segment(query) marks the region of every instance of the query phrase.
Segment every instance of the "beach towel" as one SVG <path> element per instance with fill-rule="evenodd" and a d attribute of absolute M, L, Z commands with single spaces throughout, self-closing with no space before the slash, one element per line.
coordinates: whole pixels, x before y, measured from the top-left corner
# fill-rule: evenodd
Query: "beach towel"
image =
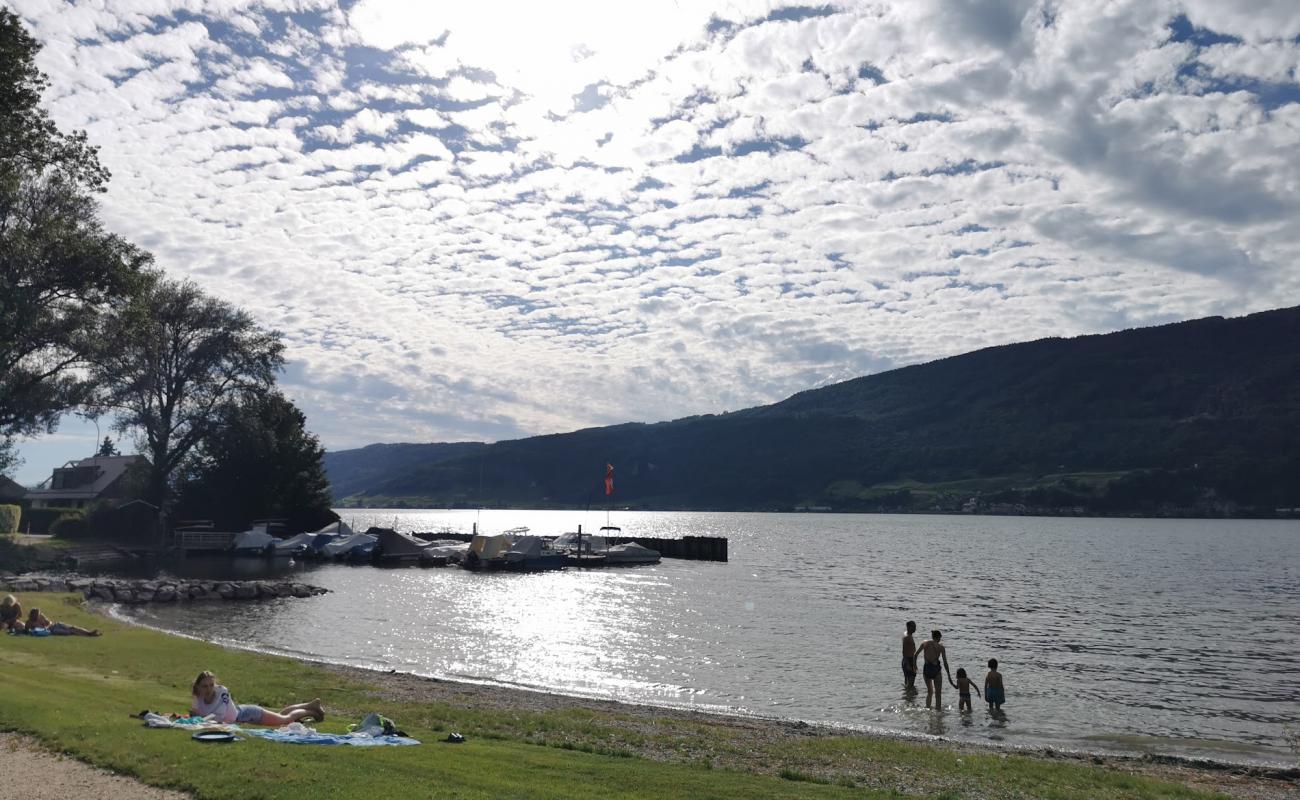
<path fill-rule="evenodd" d="M 231 732 L 238 729 L 233 725 L 219 723 L 207 718 L 197 717 L 179 718 L 174 720 L 162 715 L 152 712 L 146 712 L 141 718 L 146 726 L 152 728 L 175 728 L 194 732 L 201 731 L 216 731 Z"/>
<path fill-rule="evenodd" d="M 295 744 L 328 745 L 345 745 L 366 747 L 381 746 L 407 746 L 421 744 L 418 740 L 408 737 L 393 735 L 373 735 L 357 732 L 342 734 L 320 733 L 297 722 L 276 730 L 242 729 L 242 733 L 267 740 Z"/>

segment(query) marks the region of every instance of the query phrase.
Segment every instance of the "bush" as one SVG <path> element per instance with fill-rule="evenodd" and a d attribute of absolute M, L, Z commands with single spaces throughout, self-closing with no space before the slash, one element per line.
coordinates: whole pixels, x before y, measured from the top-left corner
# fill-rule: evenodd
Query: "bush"
<path fill-rule="evenodd" d="M 20 529 L 21 507 L 16 505 L 0 505 L 0 535 L 5 535 L 17 533 Z"/>
<path fill-rule="evenodd" d="M 84 512 L 78 510 L 64 511 L 50 526 L 50 533 L 57 538 L 74 539 L 84 538 L 88 536 L 88 527 L 86 523 Z"/>
<path fill-rule="evenodd" d="M 53 523 L 61 516 L 67 513 L 75 513 L 76 509 L 64 508 L 27 508 L 23 515 L 22 524 L 27 532 L 35 534 L 48 534 Z"/>

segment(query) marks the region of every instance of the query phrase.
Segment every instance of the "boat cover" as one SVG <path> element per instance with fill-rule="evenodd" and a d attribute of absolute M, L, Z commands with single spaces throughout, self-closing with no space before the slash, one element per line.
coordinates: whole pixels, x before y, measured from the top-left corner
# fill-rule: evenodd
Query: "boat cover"
<path fill-rule="evenodd" d="M 610 546 L 604 552 L 606 559 L 606 563 L 612 564 L 623 563 L 657 563 L 662 559 L 659 552 L 633 542 L 625 544 Z"/>
<path fill-rule="evenodd" d="M 299 547 L 310 547 L 317 535 L 313 533 L 301 533 L 294 536 L 279 541 L 275 544 L 277 549 L 293 549 Z"/>
<path fill-rule="evenodd" d="M 511 547 L 513 539 L 509 534 L 488 535 L 480 534 L 475 536 L 470 544 L 469 550 L 474 553 L 481 559 L 486 560 L 500 557 Z"/>
<path fill-rule="evenodd" d="M 331 557 L 346 554 L 355 548 L 373 545 L 377 541 L 376 537 L 361 533 L 355 533 L 350 536 L 343 537 L 325 545 L 321 552 L 325 555 Z"/>
<path fill-rule="evenodd" d="M 343 537 L 351 536 L 356 532 L 348 525 L 340 520 L 336 520 L 313 533 L 320 534 L 331 534 Z"/>
<path fill-rule="evenodd" d="M 539 558 L 543 555 L 543 543 L 539 537 L 528 535 L 517 538 L 504 555 L 508 561 L 514 561 Z"/>
<path fill-rule="evenodd" d="M 239 551 L 256 551 L 265 550 L 267 546 L 276 543 L 276 539 L 266 532 L 265 526 L 254 526 L 254 527 L 237 535 L 233 544 L 233 549 Z"/>
<path fill-rule="evenodd" d="M 378 541 L 377 546 L 381 549 L 383 556 L 390 557 L 413 556 L 419 557 L 431 544 L 404 533 L 397 532 L 390 529 L 384 529 L 377 532 Z"/>

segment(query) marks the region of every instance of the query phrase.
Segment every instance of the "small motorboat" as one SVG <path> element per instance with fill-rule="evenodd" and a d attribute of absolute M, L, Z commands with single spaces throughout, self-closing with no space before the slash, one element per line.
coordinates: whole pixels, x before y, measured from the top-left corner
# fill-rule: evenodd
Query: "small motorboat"
<path fill-rule="evenodd" d="M 508 530 L 494 536 L 476 535 L 470 543 L 468 551 L 461 563 L 462 567 L 476 571 L 518 571 L 523 572 L 562 569 L 565 565 L 565 555 L 546 546 L 542 539 L 528 534 L 528 528 L 521 527 Z"/>
<path fill-rule="evenodd" d="M 369 558 L 377 542 L 376 537 L 363 533 L 355 533 L 349 536 L 330 542 L 323 547 L 321 553 L 323 557 L 332 558 L 338 560 L 360 560 Z"/>
<path fill-rule="evenodd" d="M 377 537 L 376 549 L 378 562 L 385 565 L 418 564 L 426 559 L 425 553 L 431 547 L 431 543 L 407 534 L 388 529 L 371 529 L 370 533 Z"/>
<path fill-rule="evenodd" d="M 548 548 L 541 538 L 536 536 L 523 536 L 516 539 L 502 557 L 501 569 L 513 571 L 538 571 L 562 569 L 566 563 L 566 554 Z"/>
<path fill-rule="evenodd" d="M 611 526 L 601 527 L 601 535 L 583 534 L 581 531 L 566 533 L 556 538 L 552 544 L 553 549 L 565 553 L 569 564 L 580 566 L 619 566 L 658 563 L 661 559 L 660 553 L 636 543 L 610 544 L 607 536 L 621 534 L 621 529 Z"/>
<path fill-rule="evenodd" d="M 231 548 L 231 554 L 235 556 L 248 557 L 263 557 L 273 550 L 277 540 L 268 533 L 265 524 L 258 524 L 236 535 Z"/>

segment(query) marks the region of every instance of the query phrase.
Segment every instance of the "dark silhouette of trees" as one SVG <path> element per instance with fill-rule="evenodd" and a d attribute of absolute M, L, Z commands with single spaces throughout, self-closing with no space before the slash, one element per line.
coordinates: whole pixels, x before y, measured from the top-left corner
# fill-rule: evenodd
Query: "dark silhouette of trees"
<path fill-rule="evenodd" d="M 97 358 L 93 377 L 100 389 L 95 408 L 115 414 L 117 429 L 139 432 L 142 451 L 152 463 L 143 498 L 162 508 L 169 499 L 169 480 L 190 452 L 221 425 L 223 405 L 267 391 L 283 361 L 280 334 L 260 328 L 246 312 L 206 295 L 193 283 L 156 278 L 129 303 L 115 312 L 106 322 L 103 335 L 114 347 Z"/>
<path fill-rule="evenodd" d="M 315 436 L 306 431 L 306 416 L 289 400 L 276 391 L 249 394 L 240 401 L 221 405 L 217 420 L 203 443 L 194 449 L 182 469 L 177 491 L 176 516 L 187 519 L 212 519 L 223 529 L 238 530 L 256 518 L 284 518 L 290 531 L 314 530 L 337 518 L 331 510 L 330 488 L 322 465 L 323 450 Z"/>

